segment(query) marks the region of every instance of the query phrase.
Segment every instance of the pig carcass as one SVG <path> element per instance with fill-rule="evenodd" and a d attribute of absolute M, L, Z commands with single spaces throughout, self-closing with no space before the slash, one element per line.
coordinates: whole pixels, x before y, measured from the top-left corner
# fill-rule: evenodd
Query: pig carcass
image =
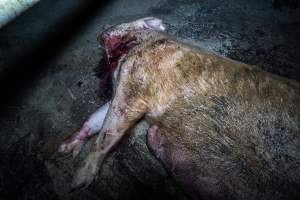
<path fill-rule="evenodd" d="M 256 67 L 234 61 L 192 45 L 177 41 L 165 32 L 166 27 L 160 19 L 150 17 L 115 26 L 103 32 L 99 38 L 101 45 L 106 49 L 107 63 L 114 73 L 114 92 L 113 99 L 95 113 L 84 124 L 82 128 L 60 146 L 60 151 L 78 153 L 86 138 L 100 131 L 94 147 L 75 176 L 73 186 L 88 186 L 97 174 L 105 158 L 124 136 L 130 128 L 136 124 L 140 119 L 144 119 L 150 124 L 148 140 L 153 142 L 157 136 L 161 134 L 158 144 L 155 148 L 157 157 L 161 159 L 179 183 L 183 185 L 193 198 L 214 199 L 283 199 L 297 197 L 300 192 L 300 133 L 299 129 L 300 113 L 300 84 L 294 81 L 265 72 Z"/>

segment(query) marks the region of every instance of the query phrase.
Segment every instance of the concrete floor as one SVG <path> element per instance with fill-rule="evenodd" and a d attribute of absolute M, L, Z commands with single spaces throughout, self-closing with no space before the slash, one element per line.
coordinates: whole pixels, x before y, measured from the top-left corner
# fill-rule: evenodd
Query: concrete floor
<path fill-rule="evenodd" d="M 76 159 L 72 159 L 70 155 L 63 156 L 56 153 L 57 145 L 65 138 L 80 126 L 83 121 L 98 107 L 110 98 L 110 88 L 98 88 L 98 73 L 103 67 L 101 63 L 102 53 L 95 39 L 107 24 L 116 24 L 146 16 L 154 16 L 162 18 L 168 26 L 170 33 L 189 42 L 220 53 L 225 56 L 250 64 L 254 64 L 273 73 L 300 81 L 300 9 L 284 7 L 273 9 L 271 1 L 252 0 L 254 1 L 240 0 L 225 1 L 217 0 L 184 0 L 143 0 L 115 0 L 106 4 L 95 1 L 63 1 L 43 0 L 29 11 L 0 31 L 0 73 L 2 94 L 0 101 L 0 199 L 148 199 L 187 199 L 186 195 L 161 165 L 149 152 L 145 143 L 145 124 L 138 125 L 135 135 L 123 143 L 119 150 L 108 159 L 96 181 L 89 188 L 69 193 L 70 185 L 75 170 L 85 156 L 92 142 L 86 145 L 83 153 Z"/>

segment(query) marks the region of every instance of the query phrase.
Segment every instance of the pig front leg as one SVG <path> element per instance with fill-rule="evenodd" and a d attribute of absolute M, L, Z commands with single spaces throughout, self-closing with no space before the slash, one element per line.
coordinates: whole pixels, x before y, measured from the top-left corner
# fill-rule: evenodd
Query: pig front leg
<path fill-rule="evenodd" d="M 124 136 L 127 130 L 133 125 L 145 114 L 147 109 L 146 104 L 143 100 L 142 95 L 139 95 L 139 91 L 133 91 L 129 85 L 124 83 L 130 78 L 126 77 L 122 77 L 126 80 L 120 82 L 119 86 L 117 87 L 115 96 L 111 104 L 107 115 L 104 122 L 103 126 L 99 135 L 97 139 L 93 150 L 86 159 L 82 168 L 80 168 L 75 177 L 71 188 L 87 187 L 93 180 L 96 176 L 102 164 L 108 153 L 112 151 L 112 148 L 116 146 Z"/>
<path fill-rule="evenodd" d="M 90 137 L 99 132 L 102 126 L 109 107 L 110 102 L 109 102 L 102 106 L 98 109 L 85 121 L 83 125 L 79 130 L 74 133 L 59 146 L 58 151 L 62 153 L 68 153 L 72 152 L 74 158 L 75 157 L 80 153 L 82 147 L 89 137 Z"/>

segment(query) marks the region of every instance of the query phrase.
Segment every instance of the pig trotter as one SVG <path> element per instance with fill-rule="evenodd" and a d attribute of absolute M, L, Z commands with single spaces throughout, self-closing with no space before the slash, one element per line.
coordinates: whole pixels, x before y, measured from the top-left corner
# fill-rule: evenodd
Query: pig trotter
<path fill-rule="evenodd" d="M 93 152 L 89 153 L 88 157 L 86 158 L 85 163 L 77 172 L 73 181 L 72 186 L 72 190 L 80 188 L 85 188 L 89 186 L 93 181 L 96 177 L 99 170 L 102 165 L 103 161 L 107 155 L 116 144 L 120 141 L 121 137 L 107 134 L 101 134 L 98 138 L 96 144 L 96 146 Z"/>
<path fill-rule="evenodd" d="M 58 149 L 58 152 L 63 153 L 70 153 L 72 150 L 73 157 L 76 157 L 80 151 L 84 143 L 85 142 L 76 139 L 70 140 L 72 139 L 71 137 L 69 141 L 69 139 L 68 139 L 61 144 Z"/>
<path fill-rule="evenodd" d="M 93 113 L 80 129 L 80 130 L 73 133 L 71 137 L 66 140 L 59 146 L 58 151 L 62 153 L 68 153 L 72 152 L 73 156 L 74 157 L 75 157 L 80 153 L 81 149 L 86 141 L 87 141 L 89 137 L 93 136 L 95 133 L 99 132 L 101 128 L 109 106 L 109 103 L 106 103 L 105 105 L 101 107 L 94 113 Z"/>
<path fill-rule="evenodd" d="M 95 152 L 91 152 L 88 157 L 85 161 L 85 163 L 83 167 L 82 167 L 77 171 L 76 175 L 73 180 L 73 181 L 71 186 L 73 191 L 74 190 L 81 188 L 87 188 L 93 181 L 95 179 L 100 167 L 103 160 L 104 156 L 99 155 L 99 153 Z"/>
<path fill-rule="evenodd" d="M 87 129 L 83 126 L 84 127 L 80 130 L 74 133 L 70 138 L 66 140 L 59 146 L 58 151 L 62 153 L 68 153 L 72 152 L 74 158 L 75 157 L 80 153 L 81 149 L 88 137 L 88 131 L 84 130 Z"/>

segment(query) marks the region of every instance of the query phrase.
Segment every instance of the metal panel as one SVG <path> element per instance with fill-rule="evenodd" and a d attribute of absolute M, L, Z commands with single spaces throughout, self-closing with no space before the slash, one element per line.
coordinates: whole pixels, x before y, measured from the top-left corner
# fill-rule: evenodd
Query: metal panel
<path fill-rule="evenodd" d="M 27 9 L 32 6 L 40 0 L 0 0 L 0 28 L 20 14 Z"/>

